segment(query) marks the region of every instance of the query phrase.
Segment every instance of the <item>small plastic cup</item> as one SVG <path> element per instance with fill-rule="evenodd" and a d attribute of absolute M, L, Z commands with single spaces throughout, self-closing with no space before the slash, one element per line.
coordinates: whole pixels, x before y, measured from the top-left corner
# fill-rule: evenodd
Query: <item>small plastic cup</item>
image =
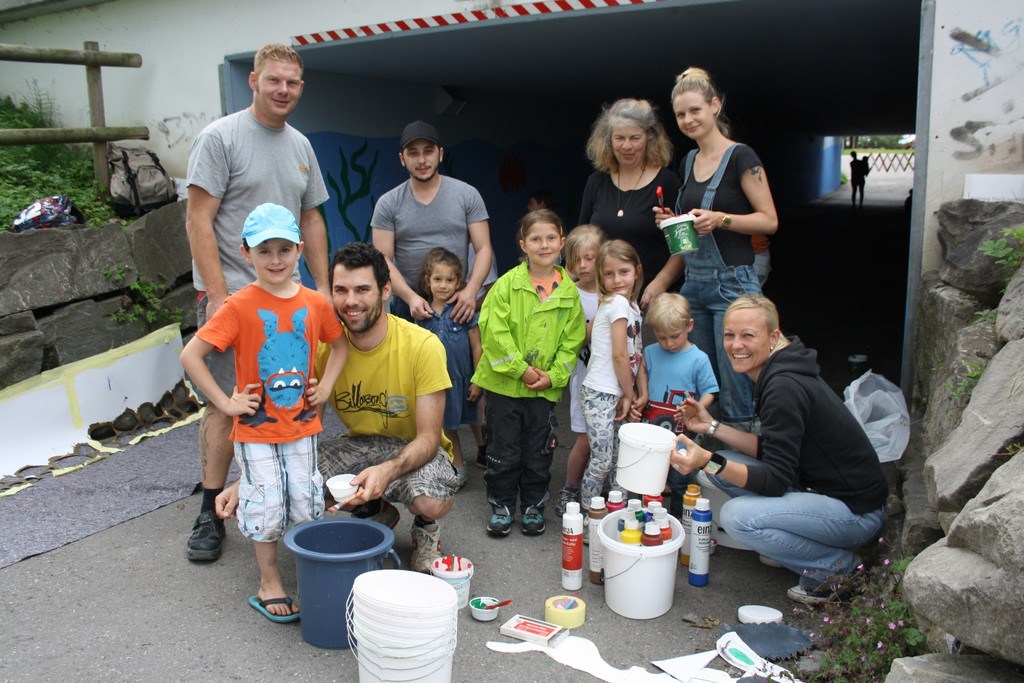
<path fill-rule="evenodd" d="M 478 621 L 492 621 L 496 619 L 501 608 L 486 609 L 488 605 L 493 605 L 499 602 L 498 598 L 481 596 L 472 598 L 469 603 L 472 617 Z"/>
<path fill-rule="evenodd" d="M 337 504 L 341 504 L 349 498 L 355 495 L 359 489 L 351 484 L 351 480 L 356 476 L 353 474 L 342 474 L 331 477 L 327 480 L 326 484 Z"/>

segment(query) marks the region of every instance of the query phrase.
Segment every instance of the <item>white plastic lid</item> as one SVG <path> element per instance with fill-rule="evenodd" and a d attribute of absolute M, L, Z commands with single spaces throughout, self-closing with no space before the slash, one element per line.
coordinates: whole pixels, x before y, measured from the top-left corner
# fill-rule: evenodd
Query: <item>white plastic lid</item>
<path fill-rule="evenodd" d="M 566 503 L 566 514 L 574 515 L 580 513 L 580 503 L 573 501 Z"/>
<path fill-rule="evenodd" d="M 660 535 L 661 533 L 659 523 L 652 521 L 645 524 L 644 533 L 648 535 Z"/>
<path fill-rule="evenodd" d="M 705 498 L 700 498 L 696 501 L 695 510 L 706 511 L 710 510 L 710 503 L 709 499 Z"/>
<path fill-rule="evenodd" d="M 642 509 L 642 501 L 638 499 L 629 499 L 627 503 L 627 508 L 632 511 L 636 511 Z"/>
<path fill-rule="evenodd" d="M 627 515 L 624 524 L 624 528 L 631 529 L 639 529 L 638 520 L 634 517 L 632 517 Z"/>
<path fill-rule="evenodd" d="M 608 501 L 613 502 L 622 502 L 623 496 L 622 492 L 618 490 L 611 490 L 608 494 Z"/>
<path fill-rule="evenodd" d="M 748 624 L 781 623 L 783 615 L 779 610 L 770 607 L 759 605 L 745 605 L 738 608 L 738 620 L 742 623 Z"/>
<path fill-rule="evenodd" d="M 601 509 L 606 507 L 605 500 L 604 496 L 594 496 L 591 500 L 591 509 Z"/>

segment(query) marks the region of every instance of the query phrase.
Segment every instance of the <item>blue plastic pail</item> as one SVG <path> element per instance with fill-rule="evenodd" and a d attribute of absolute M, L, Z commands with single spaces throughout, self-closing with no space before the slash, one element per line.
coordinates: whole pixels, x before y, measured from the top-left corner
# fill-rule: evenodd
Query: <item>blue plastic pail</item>
<path fill-rule="evenodd" d="M 395 537 L 393 531 L 386 526 L 374 521 L 355 518 L 330 518 L 305 523 L 291 529 L 285 534 L 284 544 L 295 555 L 303 640 L 320 648 L 342 649 L 349 647 L 346 619 L 346 603 L 356 577 L 365 572 L 381 569 L 384 558 L 390 554 L 398 567 L 401 563 L 393 548 Z"/>

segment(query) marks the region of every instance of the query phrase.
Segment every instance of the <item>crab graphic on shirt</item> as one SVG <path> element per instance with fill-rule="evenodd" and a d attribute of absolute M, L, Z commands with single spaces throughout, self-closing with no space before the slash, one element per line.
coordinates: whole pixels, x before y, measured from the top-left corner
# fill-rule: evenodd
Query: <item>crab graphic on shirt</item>
<path fill-rule="evenodd" d="M 305 337 L 308 308 L 304 307 L 295 311 L 291 317 L 292 331 L 278 331 L 279 316 L 273 311 L 258 309 L 257 313 L 263 324 L 265 339 L 257 355 L 258 372 L 263 388 L 260 406 L 254 416 L 242 417 L 242 423 L 254 427 L 267 423 L 275 423 L 277 419 L 267 414 L 266 405 L 268 401 L 278 409 L 287 410 L 302 406 L 305 402 L 304 394 L 309 375 L 310 345 Z M 298 422 L 307 422 L 315 416 L 315 409 L 310 406 L 304 406 L 293 419 Z"/>

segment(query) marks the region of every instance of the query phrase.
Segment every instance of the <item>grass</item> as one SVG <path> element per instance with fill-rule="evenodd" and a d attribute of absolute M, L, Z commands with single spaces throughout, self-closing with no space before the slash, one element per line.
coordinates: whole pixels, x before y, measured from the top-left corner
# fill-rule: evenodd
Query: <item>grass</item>
<path fill-rule="evenodd" d="M 117 218 L 110 204 L 106 189 L 96 185 L 93 176 L 91 147 L 87 145 L 36 145 L 0 146 L 0 229 L 8 230 L 21 211 L 37 199 L 61 194 L 68 195 L 73 205 L 83 213 L 89 226 L 98 227 Z M 60 127 L 52 101 L 46 93 L 34 87 L 30 101 L 16 103 L 9 97 L 0 98 L 0 129 Z"/>

